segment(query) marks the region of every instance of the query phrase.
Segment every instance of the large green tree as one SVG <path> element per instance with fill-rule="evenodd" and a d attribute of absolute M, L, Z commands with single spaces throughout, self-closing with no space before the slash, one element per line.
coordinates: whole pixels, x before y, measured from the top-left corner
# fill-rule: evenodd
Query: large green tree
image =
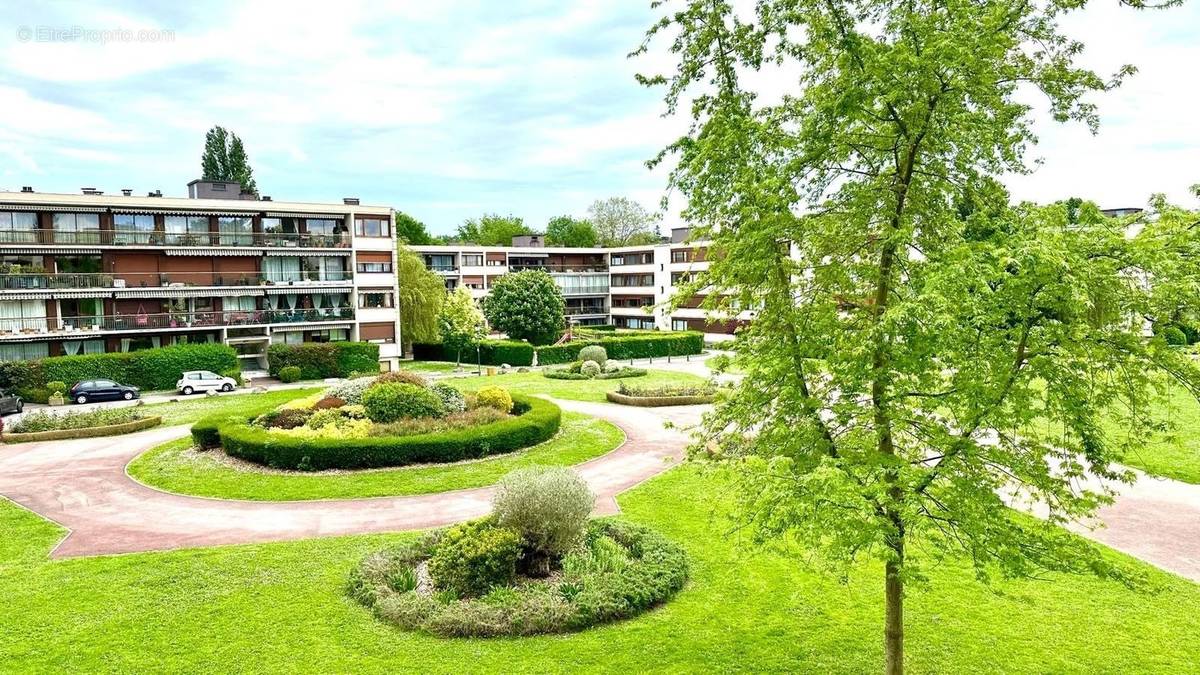
<path fill-rule="evenodd" d="M 202 157 L 202 178 L 209 180 L 236 181 L 240 184 L 243 191 L 257 193 L 257 187 L 242 140 L 235 134 L 229 132 L 221 126 L 214 126 L 206 134 L 205 145 Z"/>
<path fill-rule="evenodd" d="M 545 244 L 552 246 L 575 247 L 587 248 L 598 246 L 598 236 L 595 228 L 589 220 L 579 219 L 564 215 L 551 218 L 548 222 L 545 234 Z"/>
<path fill-rule="evenodd" d="M 412 245 L 427 245 L 433 243 L 433 239 L 429 233 L 425 224 L 406 213 L 398 211 L 394 215 L 396 236 L 399 241 Z"/>
<path fill-rule="evenodd" d="M 532 230 L 524 223 L 522 218 L 514 216 L 501 216 L 497 214 L 486 214 L 477 219 L 468 219 L 457 228 L 454 239 L 461 242 L 469 242 L 483 246 L 509 246 L 513 237 L 518 235 L 533 234 Z"/>
<path fill-rule="evenodd" d="M 402 347 L 406 353 L 413 343 L 432 343 L 440 340 L 439 314 L 447 294 L 443 279 L 428 269 L 420 257 L 405 246 L 398 246 L 396 272 L 399 290 L 398 307 L 401 324 Z"/>
<path fill-rule="evenodd" d="M 657 243 L 660 239 L 654 216 L 635 201 L 622 197 L 612 197 L 595 201 L 589 208 L 589 216 L 601 245 L 606 246 L 618 246 Z"/>
<path fill-rule="evenodd" d="M 529 341 L 535 345 L 548 344 L 557 340 L 564 325 L 565 302 L 558 286 L 549 274 L 541 270 L 527 270 L 504 275 L 496 279 L 488 296 L 484 302 L 484 310 L 489 323 L 495 329 L 506 333 L 510 338 Z"/>
<path fill-rule="evenodd" d="M 461 364 L 461 353 L 474 345 L 485 336 L 485 322 L 482 314 L 465 286 L 459 286 L 446 297 L 438 314 L 438 324 L 443 346 L 455 352 L 457 365 Z"/>
<path fill-rule="evenodd" d="M 1058 21 L 1087 2 L 988 0 L 762 0 L 740 13 L 724 0 L 694 0 L 665 15 L 649 32 L 646 48 L 664 35 L 678 68 L 642 81 L 665 87 L 667 109 L 692 115 L 690 132 L 663 151 L 677 162 L 670 185 L 687 200 L 683 215 L 711 245 L 710 268 L 682 293 L 707 285 L 706 306 L 717 311 L 754 307 L 756 320 L 740 332 L 735 345 L 746 376 L 706 419 L 703 453 L 728 469 L 738 487 L 743 524 L 761 540 L 791 539 L 834 569 L 871 557 L 884 566 L 886 672 L 903 671 L 903 595 L 949 555 L 965 555 L 980 577 L 1087 571 L 1135 582 L 1114 561 L 1060 526 L 1093 513 L 1129 473 L 1113 462 L 1147 436 L 1146 412 L 1163 377 L 1200 389 L 1200 375 L 1192 361 L 1142 331 L 1142 318 L 1161 316 L 1170 306 L 1195 305 L 1198 295 L 1195 219 L 1160 202 L 1138 237 L 1126 236 L 1125 225 L 1076 209 L 1071 224 L 1066 205 L 1014 207 L 988 177 L 1026 171 L 1025 152 L 1035 139 L 1031 109 L 1017 91 L 1040 94 L 1056 120 L 1099 123 L 1090 96 L 1112 88 L 1129 68 L 1108 79 L 1075 64 L 1082 46 L 1064 34 Z M 1040 505 L 1043 520 L 1016 516 L 1003 495 L 1013 493 Z M 1097 320 L 1092 305 L 1123 308 L 1117 319 Z M 762 81 L 784 85 L 768 98 L 755 89 Z"/>

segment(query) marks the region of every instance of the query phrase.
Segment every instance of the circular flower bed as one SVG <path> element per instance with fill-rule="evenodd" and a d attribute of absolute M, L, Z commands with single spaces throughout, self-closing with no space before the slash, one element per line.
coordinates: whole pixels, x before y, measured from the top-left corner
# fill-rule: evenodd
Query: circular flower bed
<path fill-rule="evenodd" d="M 654 387 L 642 387 L 628 386 L 622 383 L 617 390 L 606 392 L 606 399 L 610 402 L 626 405 L 642 407 L 654 407 L 692 405 L 712 403 L 716 397 L 716 389 L 708 385 L 699 386 L 683 385 L 666 385 Z"/>
<path fill-rule="evenodd" d="M 344 382 L 307 398 L 298 399 L 252 419 L 240 414 L 206 418 L 193 425 L 192 436 L 200 448 L 222 447 L 231 456 L 279 469 L 308 470 L 375 468 L 420 463 L 452 462 L 508 452 L 543 442 L 557 434 L 561 420 L 561 409 L 546 400 L 511 395 L 499 387 L 486 387 L 468 396 L 445 384 L 428 385 L 421 377 L 410 373 L 390 373 L 374 378 L 360 378 Z"/>
<path fill-rule="evenodd" d="M 101 408 L 84 412 L 56 413 L 41 411 L 27 413 L 17 422 L 6 429 L 3 438 L 4 442 L 13 443 L 35 441 L 60 440 L 116 435 L 135 432 L 154 427 L 161 423 L 161 417 L 148 416 L 140 410 L 141 406 L 115 408 Z"/>
<path fill-rule="evenodd" d="M 385 620 L 408 630 L 418 630 L 445 637 L 517 636 L 574 631 L 605 622 L 633 617 L 662 602 L 682 588 L 688 576 L 687 556 L 682 548 L 653 531 L 640 526 L 609 520 L 585 522 L 593 500 L 582 480 L 566 469 L 518 471 L 503 481 L 494 502 L 495 516 L 441 530 L 406 545 L 371 554 L 350 574 L 349 594 Z"/>

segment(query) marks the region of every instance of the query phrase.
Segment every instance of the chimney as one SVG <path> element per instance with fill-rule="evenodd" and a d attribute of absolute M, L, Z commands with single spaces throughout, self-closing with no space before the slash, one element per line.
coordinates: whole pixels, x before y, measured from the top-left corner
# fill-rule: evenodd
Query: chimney
<path fill-rule="evenodd" d="M 82 187 L 81 190 L 82 194 L 87 195 L 97 196 L 103 194 L 103 192 L 93 187 Z"/>
<path fill-rule="evenodd" d="M 162 197 L 162 193 L 161 190 L 156 190 L 152 192 L 148 192 L 147 197 Z"/>
<path fill-rule="evenodd" d="M 127 197 L 132 196 L 132 189 L 127 188 L 123 188 L 122 190 L 121 188 L 122 195 Z"/>
<path fill-rule="evenodd" d="M 264 195 L 260 198 L 262 202 L 263 201 L 269 202 L 272 201 L 272 197 L 268 195 Z"/>
<path fill-rule="evenodd" d="M 33 193 L 34 191 L 32 186 L 24 186 L 20 189 L 22 193 Z"/>
<path fill-rule="evenodd" d="M 344 205 L 360 205 L 360 199 L 356 197 L 345 197 L 343 200 Z"/>

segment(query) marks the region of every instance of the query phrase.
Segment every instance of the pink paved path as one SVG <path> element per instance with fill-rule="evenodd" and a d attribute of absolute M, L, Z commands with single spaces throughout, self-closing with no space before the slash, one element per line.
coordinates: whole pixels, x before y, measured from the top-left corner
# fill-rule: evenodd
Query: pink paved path
<path fill-rule="evenodd" d="M 345 534 L 407 530 L 435 527 L 485 515 L 490 509 L 491 487 L 427 495 L 363 499 L 292 502 L 259 502 L 207 499 L 165 493 L 142 485 L 125 475 L 125 465 L 140 453 L 163 442 L 186 435 L 187 426 L 156 429 L 118 437 L 20 444 L 0 447 L 0 494 L 70 530 L 51 555 L 57 558 L 227 544 L 275 541 Z M 671 467 L 681 456 L 686 439 L 682 432 L 665 429 L 662 421 L 670 416 L 685 422 L 699 418 L 697 409 L 679 409 L 666 416 L 643 410 L 601 404 L 557 401 L 565 409 L 586 413 L 614 422 L 628 437 L 619 449 L 575 467 L 598 496 L 597 513 L 616 513 L 615 495 Z"/>

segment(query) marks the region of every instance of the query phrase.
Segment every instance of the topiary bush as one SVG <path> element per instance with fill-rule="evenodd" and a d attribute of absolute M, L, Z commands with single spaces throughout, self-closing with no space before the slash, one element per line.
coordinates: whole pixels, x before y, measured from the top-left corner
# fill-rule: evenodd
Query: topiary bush
<path fill-rule="evenodd" d="M 485 386 L 478 390 L 475 397 L 477 405 L 482 406 L 491 407 L 508 414 L 513 408 L 513 400 L 510 394 L 503 388 L 496 386 Z"/>
<path fill-rule="evenodd" d="M 428 386 L 428 382 L 425 377 L 415 372 L 404 370 L 398 370 L 383 373 L 373 379 L 373 385 L 379 385 L 391 383 L 400 383 L 409 384 L 424 388 Z"/>
<path fill-rule="evenodd" d="M 497 525 L 493 518 L 461 524 L 448 529 L 438 543 L 428 565 L 429 575 L 438 590 L 447 591 L 460 598 L 481 596 L 496 586 L 508 585 L 516 576 L 517 564 L 522 552 L 522 539 L 516 531 Z"/>
<path fill-rule="evenodd" d="M 278 370 L 278 376 L 281 382 L 286 383 L 293 383 L 300 380 L 303 372 L 299 366 L 286 366 Z"/>
<path fill-rule="evenodd" d="M 600 375 L 602 371 L 600 364 L 594 361 L 588 360 L 587 361 L 583 361 L 580 367 L 580 374 L 590 379 Z"/>
<path fill-rule="evenodd" d="M 401 383 L 387 383 L 370 387 L 363 396 L 363 405 L 370 420 L 377 423 L 389 423 L 403 418 L 440 417 L 444 415 L 445 411 L 438 396 L 429 390 L 411 384 Z"/>
<path fill-rule="evenodd" d="M 1187 337 L 1180 328 L 1174 325 L 1170 325 L 1163 329 L 1160 334 L 1167 344 L 1173 346 L 1187 346 Z"/>
<path fill-rule="evenodd" d="M 601 367 L 605 366 L 608 359 L 605 348 L 599 345 L 587 345 L 579 351 L 578 359 L 583 362 L 594 361 Z"/>
<path fill-rule="evenodd" d="M 492 501 L 497 523 L 518 532 L 528 547 L 533 568 L 541 567 L 543 572 L 549 572 L 549 561 L 559 558 L 578 542 L 595 502 L 595 496 L 581 477 L 567 467 L 532 467 L 515 471 L 505 476 L 498 485 Z"/>
<path fill-rule="evenodd" d="M 528 341 L 534 344 L 550 344 L 560 336 L 564 321 L 565 302 L 560 288 L 549 274 L 541 270 L 525 270 L 518 272 L 505 274 L 496 278 L 483 304 L 483 309 L 489 324 L 496 330 L 502 332 L 515 339 Z"/>
<path fill-rule="evenodd" d="M 462 412 L 466 410 L 465 398 L 462 392 L 452 386 L 442 383 L 435 383 L 429 389 L 433 393 L 441 400 L 444 410 L 449 414 Z"/>

